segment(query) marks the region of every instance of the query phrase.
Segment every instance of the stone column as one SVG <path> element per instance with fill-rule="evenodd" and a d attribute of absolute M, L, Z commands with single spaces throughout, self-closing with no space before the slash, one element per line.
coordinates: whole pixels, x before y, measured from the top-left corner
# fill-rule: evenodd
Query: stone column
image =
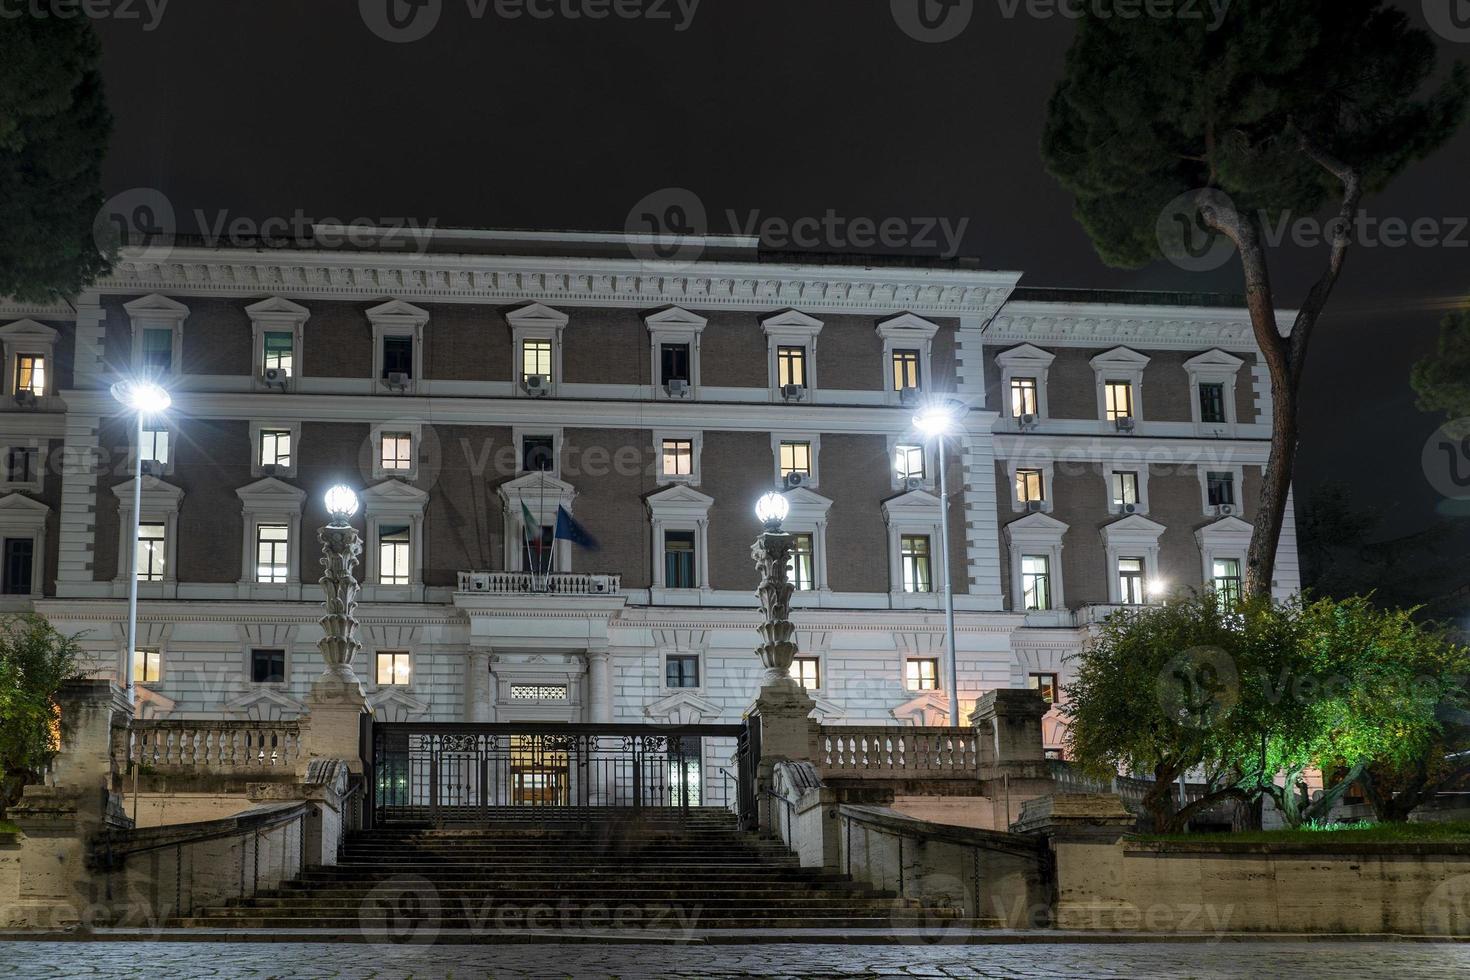
<path fill-rule="evenodd" d="M 466 720 L 472 723 L 488 723 L 494 721 L 494 686 L 490 671 L 491 651 L 477 648 L 470 651 L 466 659 Z"/>
<path fill-rule="evenodd" d="M 353 571 L 363 549 L 358 532 L 343 519 L 336 519 L 317 533 L 323 549 L 321 584 L 325 595 L 325 613 L 320 622 L 325 636 L 318 643 L 324 662 L 324 672 L 314 681 L 309 697 L 310 715 L 302 761 L 303 773 L 312 759 L 342 759 L 354 773 L 362 773 L 361 728 L 363 715 L 368 712 L 365 693 L 352 665 L 361 644 L 357 637 L 356 605 L 360 588 Z"/>
<path fill-rule="evenodd" d="M 613 721 L 610 663 L 610 653 L 604 650 L 588 650 L 586 656 L 588 673 L 589 701 L 590 708 L 589 719 L 592 723 L 609 724 Z"/>
<path fill-rule="evenodd" d="M 1114 794 L 1061 794 L 1042 797 L 1026 802 L 1011 832 L 1044 837 L 1053 857 L 1050 865 L 1054 876 L 1052 926 L 1059 929 L 1113 929 L 1137 926 L 1137 906 L 1131 901 L 1123 872 L 1123 856 L 1118 842 L 1135 828 L 1136 821 Z"/>
<path fill-rule="evenodd" d="M 1000 829 L 1009 825 L 1027 801 L 1049 794 L 1055 789 L 1050 766 L 1045 756 L 1041 722 L 1050 707 L 1036 690 L 1024 689 L 1001 689 L 988 692 L 979 699 L 968 721 L 975 730 L 982 793 L 991 801 L 993 827 Z"/>

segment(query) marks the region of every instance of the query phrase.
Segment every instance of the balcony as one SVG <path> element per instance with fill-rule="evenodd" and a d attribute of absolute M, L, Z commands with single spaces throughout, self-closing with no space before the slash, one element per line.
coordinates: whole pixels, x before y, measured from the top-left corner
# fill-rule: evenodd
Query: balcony
<path fill-rule="evenodd" d="M 620 574 L 554 573 L 547 575 L 534 575 L 528 572 L 470 572 L 458 572 L 458 594 L 501 596 L 544 595 L 557 596 L 617 596 L 622 594 Z"/>

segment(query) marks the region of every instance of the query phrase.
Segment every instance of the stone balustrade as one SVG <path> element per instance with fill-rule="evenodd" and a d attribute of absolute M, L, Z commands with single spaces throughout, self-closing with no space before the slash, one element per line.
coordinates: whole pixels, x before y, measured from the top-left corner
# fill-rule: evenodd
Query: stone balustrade
<path fill-rule="evenodd" d="M 978 776 L 979 757 L 976 733 L 972 730 L 941 727 L 828 726 L 820 729 L 818 766 L 825 775 L 849 774 L 867 776 Z"/>
<path fill-rule="evenodd" d="M 621 576 L 614 574 L 571 573 L 554 573 L 547 575 L 534 575 L 528 572 L 470 572 L 458 572 L 458 593 L 489 595 L 514 595 L 537 594 L 564 595 L 621 595 Z"/>
<path fill-rule="evenodd" d="M 133 721 L 129 730 L 119 736 L 125 739 L 120 756 L 123 763 L 133 762 L 158 771 L 181 771 L 229 774 L 255 772 L 289 772 L 295 769 L 302 758 L 302 724 L 297 721 L 235 721 L 155 719 Z"/>

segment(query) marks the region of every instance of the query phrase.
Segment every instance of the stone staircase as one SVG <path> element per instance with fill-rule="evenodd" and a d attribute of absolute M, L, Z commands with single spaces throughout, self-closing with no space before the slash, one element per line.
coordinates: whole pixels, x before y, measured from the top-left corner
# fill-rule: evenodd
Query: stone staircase
<path fill-rule="evenodd" d="M 852 883 L 844 876 L 801 866 L 781 843 L 739 830 L 729 812 L 714 808 L 640 813 L 514 808 L 473 829 L 379 829 L 351 835 L 338 865 L 313 869 L 280 887 L 174 920 L 174 926 L 237 931 L 325 929 L 346 938 L 390 936 L 396 941 L 429 942 L 446 939 L 501 941 L 514 935 L 617 936 L 634 939 L 690 938 L 708 930 L 830 930 L 863 931 L 968 926 L 961 910 L 921 907 L 918 903 Z"/>

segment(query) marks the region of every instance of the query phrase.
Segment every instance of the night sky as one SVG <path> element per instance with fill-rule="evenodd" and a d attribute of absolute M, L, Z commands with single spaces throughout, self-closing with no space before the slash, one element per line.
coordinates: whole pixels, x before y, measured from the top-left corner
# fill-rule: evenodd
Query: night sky
<path fill-rule="evenodd" d="M 1037 147 L 1047 101 L 1075 27 L 1065 16 L 1032 17 L 1010 0 L 975 0 L 971 23 L 954 41 L 921 44 L 901 30 L 886 0 L 702 0 L 685 23 L 689 0 L 642 0 L 651 16 L 635 19 L 501 19 L 476 0 L 442 0 L 441 18 L 425 39 L 392 44 L 370 32 L 356 0 L 218 0 L 168 3 L 153 30 L 140 0 L 141 19 L 101 21 L 105 76 L 117 127 L 104 175 L 107 193 L 148 186 L 169 196 L 183 231 L 194 232 L 196 208 L 213 224 L 220 216 L 400 219 L 463 227 L 624 230 L 633 204 L 664 187 L 689 187 L 703 200 L 713 233 L 729 232 L 725 212 L 791 219 L 833 211 L 847 217 L 968 220 L 962 251 L 990 268 L 1023 270 L 1023 285 L 1240 292 L 1238 263 L 1207 273 L 1188 273 L 1162 263 L 1135 272 L 1106 268 L 1071 215 L 1071 200 L 1042 169 Z M 1356 247 L 1315 341 L 1308 372 L 1298 496 L 1327 479 L 1349 482 L 1356 502 L 1384 512 L 1383 534 L 1413 533 L 1434 522 L 1438 498 L 1420 471 L 1420 450 L 1441 419 L 1415 411 L 1407 370 L 1433 346 L 1441 310 L 1470 303 L 1470 228 L 1459 227 L 1470 213 L 1469 127 L 1435 156 L 1410 168 L 1387 193 L 1365 202 L 1372 217 L 1431 218 L 1459 247 Z M 1294 308 L 1326 252 L 1286 248 L 1271 256 L 1279 304 Z M 1470 44 L 1444 41 L 1444 55 L 1470 61 Z M 1420 3 L 1403 3 L 1422 25 Z"/>

